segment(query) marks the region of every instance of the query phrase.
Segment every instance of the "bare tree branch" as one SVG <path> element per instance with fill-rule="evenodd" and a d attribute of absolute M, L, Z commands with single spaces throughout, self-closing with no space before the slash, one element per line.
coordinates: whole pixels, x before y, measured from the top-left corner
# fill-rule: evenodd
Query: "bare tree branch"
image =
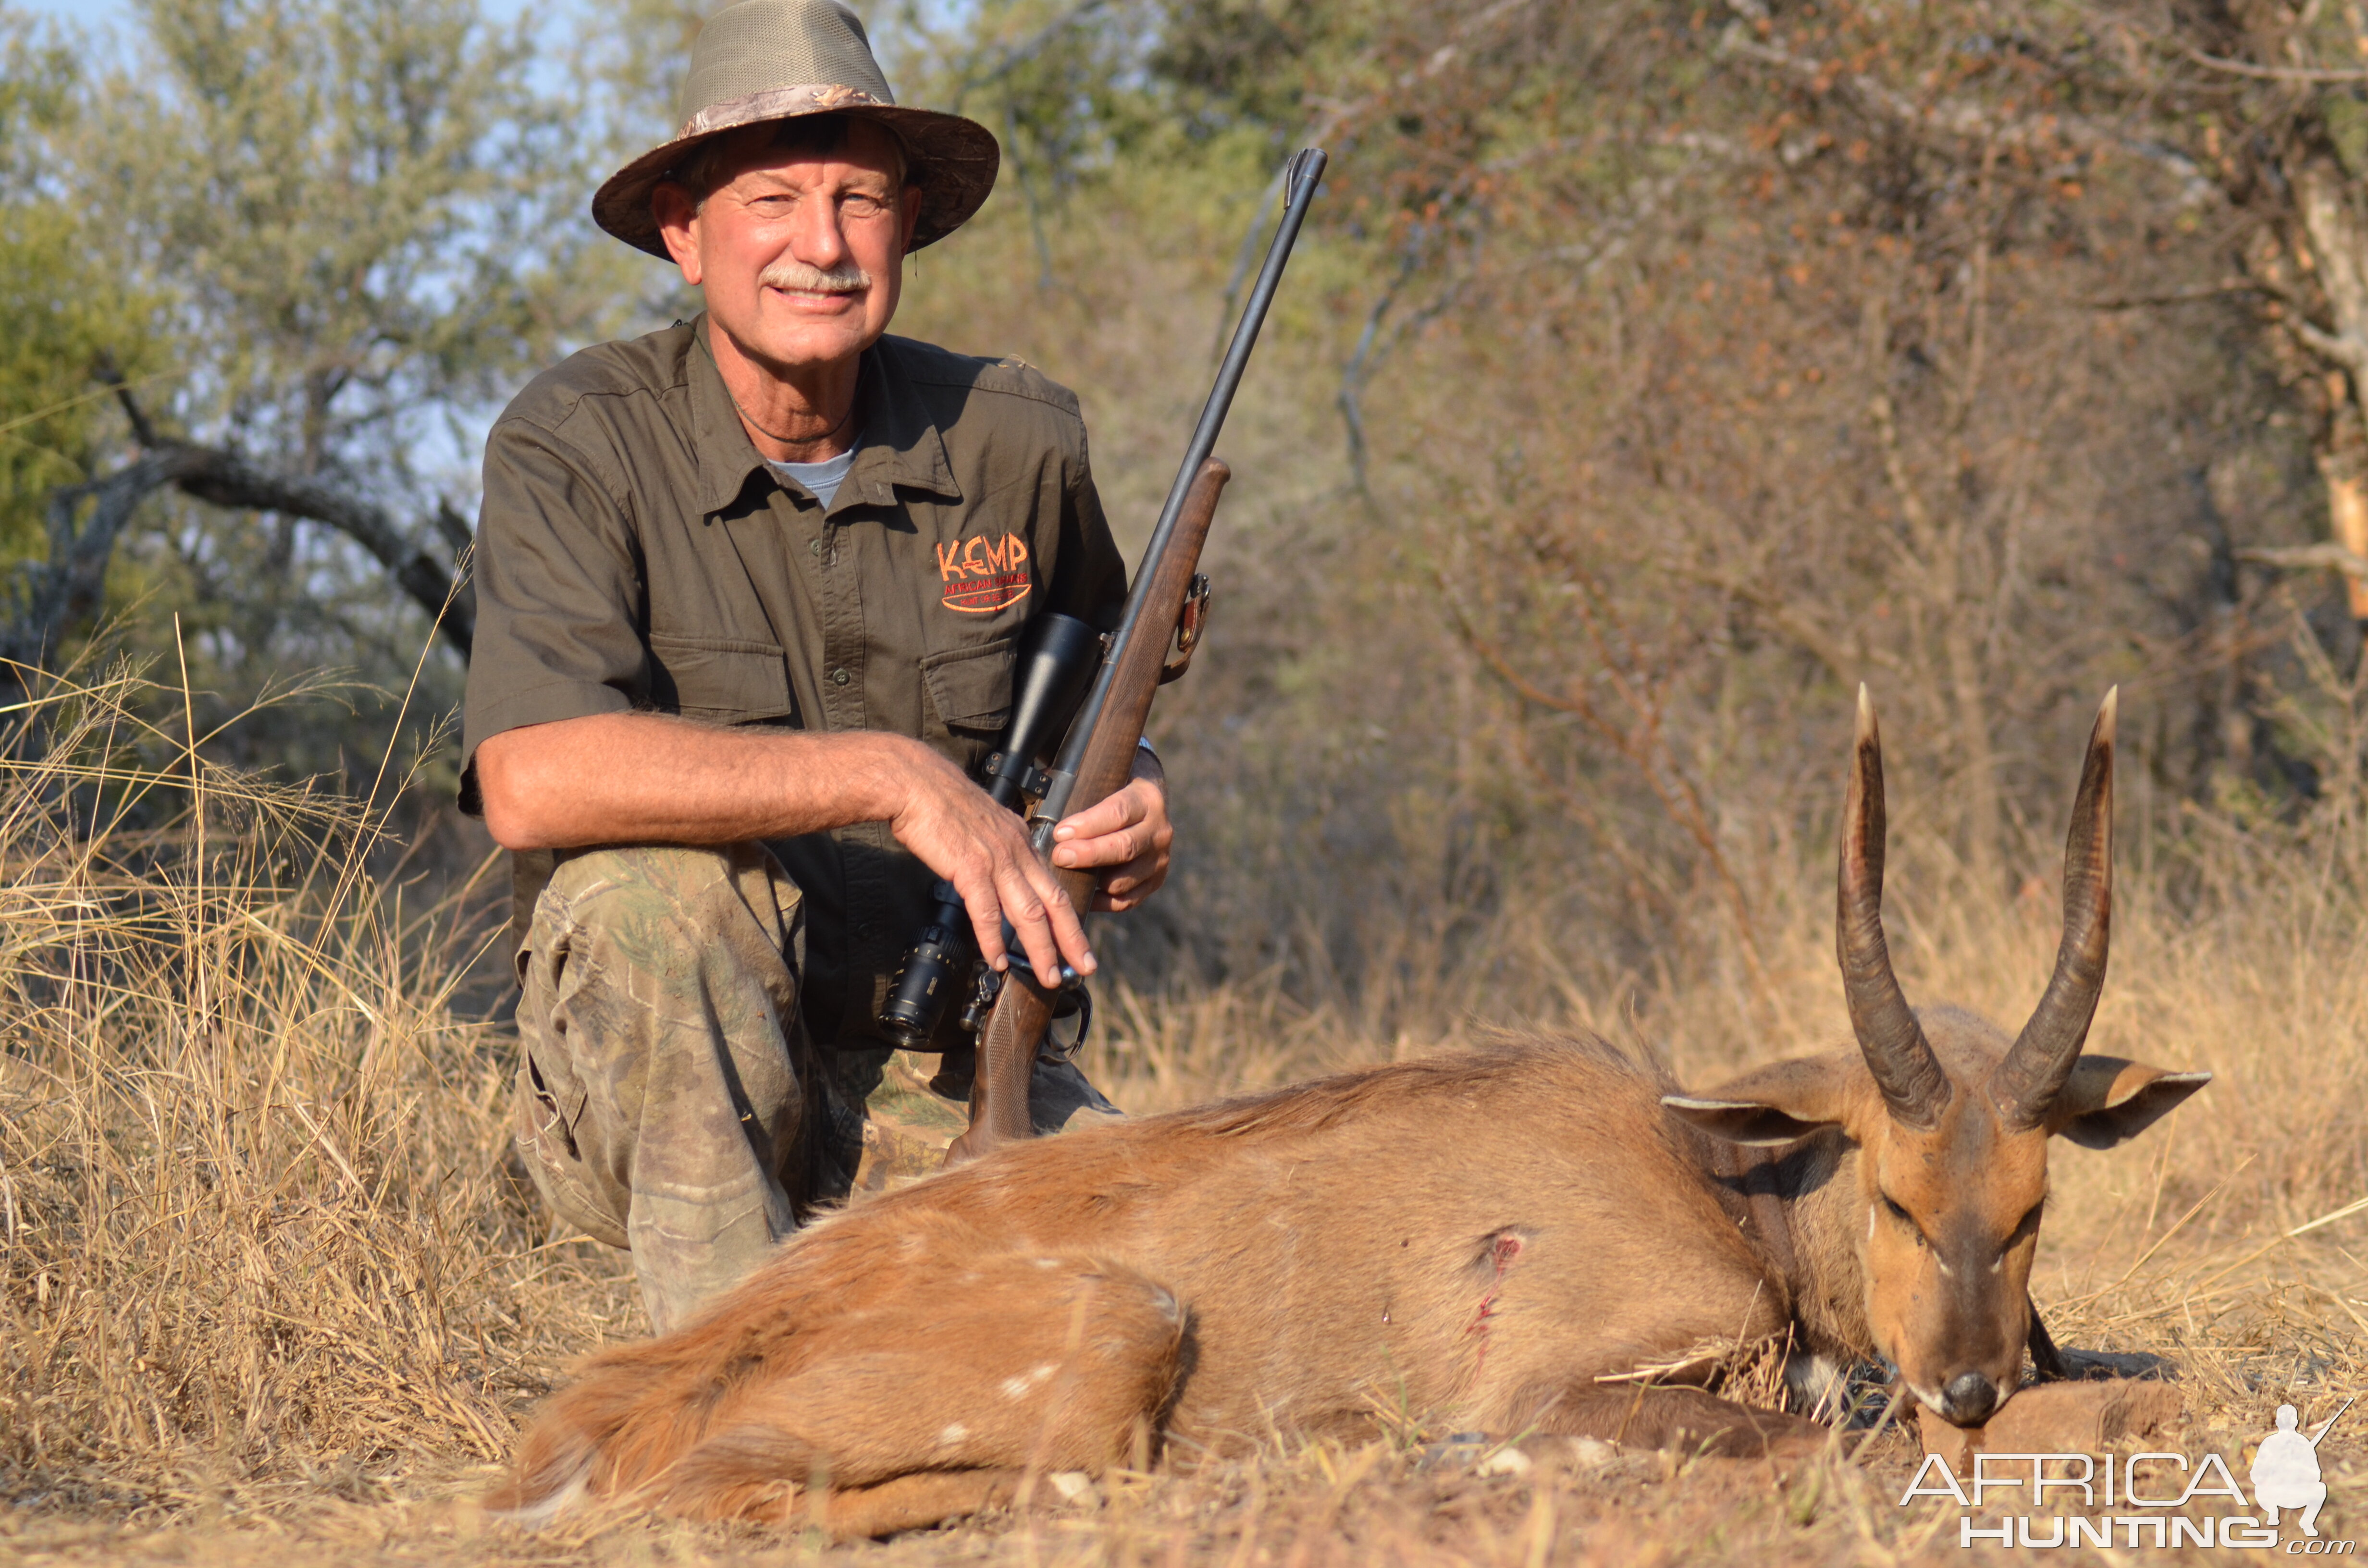
<path fill-rule="evenodd" d="M 2285 570 L 2333 569 L 2358 581 L 2368 582 L 2368 559 L 2337 542 L 2324 542 L 2308 546 L 2241 549 L 2233 552 L 2237 559 Z"/>
<path fill-rule="evenodd" d="M 451 575 L 428 551 L 409 541 L 385 509 L 313 478 L 269 471 L 222 449 L 181 445 L 171 449 L 185 455 L 189 466 L 173 479 L 185 494 L 217 506 L 283 514 L 325 524 L 352 538 L 381 563 L 407 595 L 433 619 L 465 659 L 472 650 L 474 606 L 463 596 L 455 597 Z"/>
<path fill-rule="evenodd" d="M 2031 115 L 2003 113 L 1967 99 L 1937 99 L 1922 104 L 1869 74 L 1751 39 L 1739 25 L 1732 25 L 1721 38 L 1719 52 L 1781 72 L 1815 95 L 1837 97 L 1871 119 L 1887 122 L 1910 132 L 1940 136 L 1964 145 L 1997 149 L 2070 147 L 2131 153 L 2164 167 L 2181 178 L 2192 199 L 2207 197 L 2219 189 L 2189 155 L 2157 142 L 2133 137 L 2113 127 L 2077 115 L 2057 111 Z"/>
<path fill-rule="evenodd" d="M 953 112 L 960 113 L 967 95 L 974 88 L 997 83 L 1041 52 L 1066 30 L 1102 8 L 1107 0 L 1082 0 L 1052 19 L 1029 37 L 1003 50 L 993 65 L 966 72 L 953 92 L 951 106 Z"/>
<path fill-rule="evenodd" d="M 322 480 L 268 469 L 231 450 L 177 440 L 161 434 L 128 386 L 109 377 L 142 455 L 105 478 L 52 489 L 45 505 L 49 549 L 46 561 L 22 563 L 0 589 L 0 661 L 41 668 L 65 638 L 95 618 L 103 605 L 106 573 L 120 537 L 142 503 L 157 490 L 172 485 L 194 498 L 225 507 L 270 512 L 325 524 L 359 543 L 383 566 L 407 597 L 426 611 L 466 661 L 473 642 L 473 597 L 435 557 L 409 538 L 385 509 Z M 458 555 L 470 540 L 469 526 L 447 503 L 440 502 L 434 525 Z"/>
<path fill-rule="evenodd" d="M 149 455 L 102 479 L 52 489 L 47 502 L 48 560 L 20 563 L 5 588 L 6 619 L 0 622 L 0 657 L 13 666 L 40 667 L 67 631 L 94 618 L 102 604 L 105 574 L 119 538 L 140 505 L 153 491 L 177 481 L 195 465 L 187 450 L 166 450 Z"/>
<path fill-rule="evenodd" d="M 2251 78 L 2273 80 L 2331 84 L 2368 81 L 2368 71 L 2354 69 L 2326 69 L 2265 66 L 2212 55 L 2191 47 L 2182 51 L 2186 57 L 2196 63 L 2216 70 Z"/>
<path fill-rule="evenodd" d="M 2077 301 L 2080 308 L 2103 312 L 2117 312 L 2208 301 L 2242 294 L 2271 294 L 2275 292 L 2268 283 L 2252 279 L 2232 278 L 2216 283 L 2168 290 L 2160 293 L 2108 296 Z"/>

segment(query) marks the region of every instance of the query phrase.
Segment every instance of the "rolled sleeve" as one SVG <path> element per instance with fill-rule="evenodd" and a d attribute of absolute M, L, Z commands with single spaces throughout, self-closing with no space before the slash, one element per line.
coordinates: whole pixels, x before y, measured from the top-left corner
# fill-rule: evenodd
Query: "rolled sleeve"
<path fill-rule="evenodd" d="M 472 767 L 475 750 L 488 737 L 514 728 L 647 706 L 650 681 L 647 654 L 638 630 L 645 597 L 643 573 L 620 487 L 605 483 L 595 461 L 554 429 L 509 416 L 495 426 L 488 439 L 475 570 L 479 616 L 463 711 L 464 767 Z"/>

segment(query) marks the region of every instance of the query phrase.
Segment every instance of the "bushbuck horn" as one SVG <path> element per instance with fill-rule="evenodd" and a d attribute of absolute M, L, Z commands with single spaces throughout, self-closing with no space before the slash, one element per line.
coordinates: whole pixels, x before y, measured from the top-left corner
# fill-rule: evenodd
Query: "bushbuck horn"
<path fill-rule="evenodd" d="M 1869 1068 L 1894 1118 L 1910 1128 L 1930 1130 L 1952 1096 L 1951 1085 L 1894 974 L 1882 926 L 1881 901 L 1886 828 L 1881 745 L 1874 711 L 1864 685 L 1859 690 L 1853 764 L 1846 795 L 1838 892 L 1838 951 L 1853 1031 Z"/>
<path fill-rule="evenodd" d="M 2027 1131 L 2042 1122 L 2078 1061 L 2101 990 L 2107 967 L 2112 892 L 2112 773 L 2118 699 L 2117 687 L 2106 694 L 2090 737 L 2067 837 L 2064 880 L 2064 926 L 2056 963 L 2046 991 L 2011 1049 L 1990 1075 L 1987 1090 L 2009 1128 Z"/>

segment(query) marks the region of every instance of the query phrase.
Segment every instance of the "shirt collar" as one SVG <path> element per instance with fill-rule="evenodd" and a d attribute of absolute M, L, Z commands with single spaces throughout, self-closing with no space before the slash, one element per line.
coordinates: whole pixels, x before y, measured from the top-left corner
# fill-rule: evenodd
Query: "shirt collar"
<path fill-rule="evenodd" d="M 829 510 L 832 515 L 857 505 L 894 505 L 895 486 L 905 486 L 960 501 L 961 495 L 938 425 L 909 380 L 898 374 L 893 339 L 886 339 L 863 352 L 857 398 L 860 445 L 856 458 Z M 752 472 L 771 473 L 746 434 L 712 355 L 709 317 L 703 312 L 696 321 L 689 379 L 699 479 L 698 503 L 702 513 L 714 514 L 733 506 Z"/>

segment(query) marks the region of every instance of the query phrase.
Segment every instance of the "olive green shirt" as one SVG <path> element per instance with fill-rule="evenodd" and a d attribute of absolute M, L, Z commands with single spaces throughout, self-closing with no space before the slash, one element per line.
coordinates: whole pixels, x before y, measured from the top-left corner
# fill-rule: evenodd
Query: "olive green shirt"
<path fill-rule="evenodd" d="M 890 335 L 863 355 L 857 404 L 858 454 L 829 507 L 774 476 L 746 435 L 713 361 L 704 318 L 578 353 L 529 383 L 490 431 L 474 574 L 479 610 L 464 711 L 464 807 L 473 806 L 473 755 L 485 737 L 521 726 L 627 710 L 657 710 L 715 724 L 896 733 L 922 739 L 967 770 L 977 765 L 1007 721 L 1018 633 L 1047 608 L 1110 627 L 1122 606 L 1125 576 L 1088 469 L 1086 434 L 1075 395 L 1018 361 L 974 358 Z M 878 1003 L 928 909 L 934 877 L 874 822 L 772 844 L 806 898 L 805 1015 L 817 1041 L 852 1046 L 875 1042 Z M 548 856 L 518 858 L 522 925 L 550 872 Z"/>

